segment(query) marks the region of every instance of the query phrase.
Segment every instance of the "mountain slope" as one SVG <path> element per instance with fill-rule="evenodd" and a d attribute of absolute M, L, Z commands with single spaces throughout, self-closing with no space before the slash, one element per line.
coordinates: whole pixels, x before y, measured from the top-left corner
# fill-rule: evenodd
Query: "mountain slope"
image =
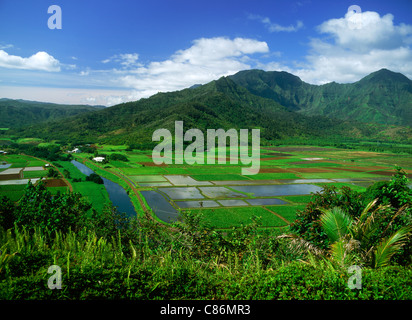
<path fill-rule="evenodd" d="M 346 120 L 355 120 L 363 122 L 412 126 L 412 81 L 403 75 L 385 69 L 381 69 L 352 84 L 339 84 L 334 82 L 323 85 L 312 85 L 304 82 L 299 78 L 286 72 L 252 70 L 242 71 L 230 77 L 237 84 L 244 87 L 254 94 L 271 99 L 290 109 L 306 115 L 315 116 L 319 115 Z"/>
<path fill-rule="evenodd" d="M 293 137 L 348 136 L 354 134 L 367 134 L 365 126 L 359 126 L 343 121 L 320 116 L 313 117 L 304 115 L 291 111 L 273 100 L 255 95 L 237 84 L 227 76 L 195 88 L 166 93 L 159 93 L 149 98 L 121 104 L 91 113 L 80 114 L 72 118 L 48 123 L 41 126 L 32 126 L 20 132 L 20 135 L 37 137 L 45 139 L 54 139 L 58 137 L 65 140 L 88 141 L 97 141 L 115 143 L 150 143 L 153 132 L 157 129 L 164 128 L 174 132 L 174 121 L 184 121 L 184 129 L 197 128 L 204 132 L 208 129 L 243 129 L 261 128 L 261 138 L 268 140 Z"/>
<path fill-rule="evenodd" d="M 0 127 L 11 128 L 16 128 L 25 126 L 63 118 L 86 112 L 96 111 L 103 108 L 98 106 L 80 105 L 66 105 L 50 103 L 22 100 L 4 99 L 0 99 Z"/>

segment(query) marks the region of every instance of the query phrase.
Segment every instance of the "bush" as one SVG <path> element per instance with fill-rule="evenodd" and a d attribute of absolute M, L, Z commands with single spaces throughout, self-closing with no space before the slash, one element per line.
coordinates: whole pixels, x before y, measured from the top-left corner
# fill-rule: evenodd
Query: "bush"
<path fill-rule="evenodd" d="M 74 229 L 87 218 L 88 212 L 91 208 L 91 205 L 83 200 L 81 194 L 77 193 L 65 193 L 52 195 L 41 181 L 36 187 L 29 182 L 26 188 L 25 193 L 19 202 L 19 205 L 15 207 L 13 213 L 15 221 L 18 225 L 30 228 L 47 228 L 51 231 L 58 231 L 56 230 L 66 231 L 70 229 Z"/>
<path fill-rule="evenodd" d="M 129 161 L 127 157 L 124 155 L 122 154 L 114 153 L 109 156 L 109 160 L 114 160 L 125 161 L 125 162 Z"/>
<path fill-rule="evenodd" d="M 312 199 L 303 210 L 297 210 L 296 220 L 291 224 L 291 231 L 300 235 L 304 239 L 325 250 L 329 245 L 327 236 L 322 230 L 319 219 L 322 213 L 321 209 L 330 209 L 334 207 L 343 207 L 351 217 L 358 217 L 364 207 L 361 193 L 355 191 L 348 187 L 342 187 L 340 190 L 336 187 L 332 185 L 324 185 L 322 191 L 318 192 L 313 195 Z"/>
<path fill-rule="evenodd" d="M 379 199 L 379 203 L 392 206 L 396 209 L 398 209 L 404 205 L 412 205 L 412 190 L 408 186 L 408 180 L 405 172 L 400 167 L 396 167 L 396 172 L 390 181 L 375 182 L 372 186 L 368 187 L 363 196 L 366 203 L 367 203 L 375 199 Z"/>
<path fill-rule="evenodd" d="M 94 173 L 90 174 L 90 175 L 86 177 L 86 181 L 91 181 L 98 184 L 103 184 L 104 182 L 102 178 L 98 175 Z"/>

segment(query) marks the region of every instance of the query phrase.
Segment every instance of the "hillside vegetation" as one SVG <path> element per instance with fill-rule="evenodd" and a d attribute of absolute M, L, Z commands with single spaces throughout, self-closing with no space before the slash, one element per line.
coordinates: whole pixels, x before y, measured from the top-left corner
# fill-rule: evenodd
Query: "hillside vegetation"
<path fill-rule="evenodd" d="M 102 108 L 101 106 L 77 105 L 68 105 L 49 103 L 22 100 L 4 99 L 0 99 L 0 128 L 17 128 L 30 125 L 37 124 L 68 117 L 80 114 L 86 112 L 96 111 Z"/>
<path fill-rule="evenodd" d="M 393 72 L 386 69 L 381 69 L 354 83 L 346 84 L 339 84 L 335 82 L 322 85 L 313 85 L 306 83 L 299 78 L 286 72 L 267 72 L 259 70 L 252 70 L 242 71 L 230 77 L 233 81 L 249 90 L 253 94 L 271 99 L 292 110 L 306 115 L 325 116 L 345 120 L 355 120 L 370 123 L 377 123 L 389 125 L 395 125 L 412 126 L 412 81 L 402 74 Z"/>
<path fill-rule="evenodd" d="M 385 299 L 396 300 L 412 298 L 411 271 L 412 236 L 411 215 L 412 194 L 404 172 L 398 169 L 392 180 L 378 183 L 361 193 L 347 188 L 328 188 L 314 195 L 311 202 L 301 211 L 290 229 L 259 229 L 259 217 L 246 221 L 244 226 L 223 231 L 211 229 L 200 214 L 184 212 L 180 221 L 168 226 L 155 222 L 150 216 L 127 219 L 110 206 L 98 214 L 77 194 L 57 194 L 51 201 L 51 195 L 41 183 L 35 187 L 29 184 L 18 207 L 6 198 L 0 199 L 0 299 L 11 299 L 232 299 L 236 300 L 249 299 L 341 299 Z M 47 269 L 53 265 L 60 266 L 62 274 L 61 288 L 52 290 L 48 287 L 51 276 Z M 355 265 L 361 268 L 361 282 L 352 287 L 350 267 Z"/>
<path fill-rule="evenodd" d="M 305 83 L 295 76 L 284 72 L 266 72 L 257 70 L 241 71 L 233 76 L 221 78 L 204 85 L 173 92 L 156 94 L 149 98 L 117 105 L 94 112 L 83 113 L 73 117 L 10 131 L 10 135 L 41 138 L 47 141 L 57 137 L 63 141 L 101 142 L 115 144 L 150 144 L 153 131 L 160 128 L 165 128 L 173 131 L 175 120 L 184 121 L 185 130 L 192 128 L 203 130 L 210 128 L 261 129 L 262 140 L 271 141 L 282 139 L 295 138 L 308 140 L 323 137 L 330 139 L 336 138 L 367 139 L 408 142 L 412 139 L 410 94 L 411 90 L 410 80 L 403 76 L 386 70 L 382 70 L 363 79 L 357 83 L 344 85 L 333 83 L 321 86 L 314 86 Z"/>

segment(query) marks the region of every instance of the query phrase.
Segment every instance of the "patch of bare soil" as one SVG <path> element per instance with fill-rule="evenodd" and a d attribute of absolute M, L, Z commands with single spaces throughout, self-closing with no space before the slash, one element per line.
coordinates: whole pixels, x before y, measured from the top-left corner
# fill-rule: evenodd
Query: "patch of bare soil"
<path fill-rule="evenodd" d="M 45 179 L 47 180 L 43 180 L 45 184 L 46 187 L 67 187 L 67 186 L 66 182 L 61 179 Z"/>
<path fill-rule="evenodd" d="M 164 163 L 158 164 L 153 163 L 155 162 L 140 162 L 138 163 L 146 167 L 167 167 L 168 165 Z"/>
<path fill-rule="evenodd" d="M 260 168 L 259 171 L 261 173 L 290 173 L 291 171 L 285 169 L 277 168 Z"/>
<path fill-rule="evenodd" d="M 291 170 L 302 173 L 324 173 L 331 172 L 335 172 L 337 171 L 332 169 L 314 168 L 295 168 L 291 169 Z"/>

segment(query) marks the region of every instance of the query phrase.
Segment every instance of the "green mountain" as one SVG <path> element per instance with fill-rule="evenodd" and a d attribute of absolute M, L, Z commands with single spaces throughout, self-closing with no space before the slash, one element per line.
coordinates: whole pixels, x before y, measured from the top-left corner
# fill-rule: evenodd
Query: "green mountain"
<path fill-rule="evenodd" d="M 42 123 L 46 121 L 50 121 L 76 115 L 86 112 L 96 111 L 104 107 L 99 106 L 79 105 L 68 105 L 22 100 L 4 99 L 0 99 L 0 128 L 16 128 L 34 124 Z"/>
<path fill-rule="evenodd" d="M 136 144 L 150 144 L 152 135 L 156 129 L 165 128 L 174 133 L 174 121 L 184 121 L 184 129 L 197 128 L 204 132 L 208 129 L 228 128 L 243 129 L 261 128 L 261 139 L 269 140 L 290 138 L 343 137 L 385 137 L 385 125 L 366 125 L 358 122 L 331 118 L 321 115 L 307 115 L 301 112 L 299 107 L 300 99 L 297 94 L 288 95 L 296 86 L 301 86 L 304 93 L 311 86 L 304 83 L 297 77 L 286 73 L 276 74 L 276 78 L 264 78 L 271 74 L 260 71 L 250 71 L 250 75 L 262 77 L 262 86 L 268 83 L 278 91 L 266 89 L 260 92 L 255 92 L 246 85 L 239 85 L 234 77 L 223 77 L 207 84 L 169 93 L 159 93 L 149 98 L 117 105 L 93 112 L 83 113 L 73 117 L 28 127 L 20 130 L 15 130 L 9 133 L 29 137 L 36 137 L 48 140 L 59 139 L 69 142 L 78 141 Z M 244 77 L 249 83 L 249 87 L 253 85 L 255 80 Z M 396 130 L 392 130 L 392 135 L 397 135 Z"/>
<path fill-rule="evenodd" d="M 356 120 L 362 122 L 392 125 L 400 125 L 412 127 L 412 81 L 403 75 L 385 69 L 381 69 L 354 83 L 348 84 L 339 84 L 335 82 L 322 85 L 313 85 L 306 83 L 296 76 L 285 72 L 254 70 L 242 71 L 229 77 L 236 83 L 256 95 L 274 100 L 289 109 L 305 115 L 315 116 L 320 115 L 345 120 Z"/>

